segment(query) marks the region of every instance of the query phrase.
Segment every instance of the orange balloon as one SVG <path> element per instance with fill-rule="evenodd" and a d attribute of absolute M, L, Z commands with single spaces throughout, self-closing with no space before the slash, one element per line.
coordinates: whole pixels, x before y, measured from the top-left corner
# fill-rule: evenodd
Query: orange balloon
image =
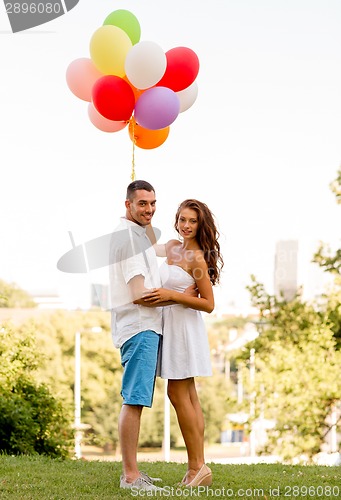
<path fill-rule="evenodd" d="M 137 124 L 135 119 L 133 116 L 129 121 L 129 128 L 128 128 L 130 139 L 135 142 L 136 146 L 137 146 L 143 149 L 153 149 L 163 144 L 166 140 L 169 134 L 170 127 L 169 126 L 165 128 L 156 130 L 152 130 L 144 128 Z"/>
<path fill-rule="evenodd" d="M 129 80 L 126 75 L 123 78 L 130 86 L 133 91 L 135 98 L 135 102 L 137 101 L 139 97 L 143 94 L 146 89 L 142 90 L 140 89 L 138 89 L 132 85 L 132 84 Z"/>

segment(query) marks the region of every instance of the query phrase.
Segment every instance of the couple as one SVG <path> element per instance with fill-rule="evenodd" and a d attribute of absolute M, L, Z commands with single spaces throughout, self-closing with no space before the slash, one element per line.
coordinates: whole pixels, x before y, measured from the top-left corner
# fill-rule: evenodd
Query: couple
<path fill-rule="evenodd" d="M 194 376 L 208 376 L 212 374 L 208 341 L 204 323 L 199 311 L 212 312 L 214 305 L 212 285 L 218 283 L 223 262 L 217 237 L 218 233 L 211 213 L 206 205 L 196 200 L 186 200 L 179 206 L 175 219 L 175 228 L 183 241 L 172 240 L 164 245 L 158 245 L 150 224 L 156 209 L 155 190 L 147 181 L 137 180 L 128 185 L 125 204 L 126 214 L 113 235 L 110 253 L 110 282 L 113 342 L 120 350 L 123 372 L 121 393 L 123 400 L 119 421 L 119 435 L 122 457 L 123 472 L 120 483 L 121 488 L 159 489 L 153 484 L 153 479 L 138 470 L 137 453 L 141 414 L 144 406 L 151 407 L 152 403 L 160 347 L 158 375 L 168 380 L 168 395 L 175 410 L 187 450 L 188 469 L 180 484 L 186 486 L 211 485 L 212 473 L 204 461 L 204 420 L 194 381 Z M 166 260 L 159 269 L 156 256 L 164 256 Z"/>

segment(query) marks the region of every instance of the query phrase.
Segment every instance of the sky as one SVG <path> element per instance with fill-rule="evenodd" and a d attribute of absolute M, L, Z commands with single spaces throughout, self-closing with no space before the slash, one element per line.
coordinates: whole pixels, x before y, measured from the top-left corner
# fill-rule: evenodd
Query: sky
<path fill-rule="evenodd" d="M 199 57 L 198 96 L 192 107 L 179 115 L 171 126 L 169 136 L 163 145 L 153 150 L 135 149 L 136 176 L 152 183 L 156 189 L 157 205 L 154 223 L 162 232 L 160 242 L 174 237 L 173 220 L 178 204 L 186 198 L 196 198 L 206 203 L 214 214 L 218 225 L 225 266 L 221 285 L 216 288 L 217 307 L 222 308 L 233 305 L 241 309 L 249 306 L 249 295 L 245 288 L 252 273 L 272 292 L 276 241 L 296 238 L 299 243 L 299 280 L 308 296 L 317 293 L 325 281 L 323 275 L 310 261 L 319 241 L 325 241 L 335 248 L 340 244 L 340 210 L 329 187 L 341 163 L 341 3 L 337 0 L 171 0 L 126 1 L 102 0 L 81 0 L 69 13 L 46 24 L 18 33 L 12 34 L 3 2 L 0 6 L 1 99 L 0 118 L 1 148 L 0 278 L 14 283 L 31 292 L 56 291 L 76 305 L 81 304 L 91 276 L 68 275 L 57 270 L 57 259 L 71 248 L 70 231 L 76 245 L 110 232 L 124 213 L 125 190 L 131 179 L 132 145 L 126 129 L 112 134 L 101 132 L 92 125 L 87 116 L 87 103 L 77 98 L 67 86 L 65 76 L 68 65 L 77 58 L 90 57 L 89 40 L 110 12 L 124 8 L 134 13 L 141 26 L 141 40 L 151 40 L 166 50 L 180 46 L 190 47 Z"/>

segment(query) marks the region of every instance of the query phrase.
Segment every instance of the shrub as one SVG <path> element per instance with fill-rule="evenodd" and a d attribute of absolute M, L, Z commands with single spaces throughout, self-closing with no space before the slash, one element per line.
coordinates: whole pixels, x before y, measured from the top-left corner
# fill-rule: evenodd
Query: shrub
<path fill-rule="evenodd" d="M 32 374 L 39 364 L 39 354 L 36 350 L 32 331 L 18 332 L 9 326 L 1 327 L 0 335 L 0 451 L 9 454 L 44 454 L 53 457 L 60 457 L 64 458 L 68 455 L 68 451 L 72 437 L 72 431 L 69 418 L 61 402 L 52 395 L 49 388 L 44 384 L 38 384 L 34 379 Z"/>

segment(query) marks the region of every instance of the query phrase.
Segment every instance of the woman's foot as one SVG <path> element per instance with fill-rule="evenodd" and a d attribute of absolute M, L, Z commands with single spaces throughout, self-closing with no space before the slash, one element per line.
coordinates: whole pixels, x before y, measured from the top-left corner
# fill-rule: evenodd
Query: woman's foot
<path fill-rule="evenodd" d="M 212 483 L 212 472 L 210 468 L 205 464 L 196 472 L 189 470 L 182 480 L 181 484 L 188 487 L 191 486 L 191 487 L 203 485 L 204 486 L 210 486 Z"/>

